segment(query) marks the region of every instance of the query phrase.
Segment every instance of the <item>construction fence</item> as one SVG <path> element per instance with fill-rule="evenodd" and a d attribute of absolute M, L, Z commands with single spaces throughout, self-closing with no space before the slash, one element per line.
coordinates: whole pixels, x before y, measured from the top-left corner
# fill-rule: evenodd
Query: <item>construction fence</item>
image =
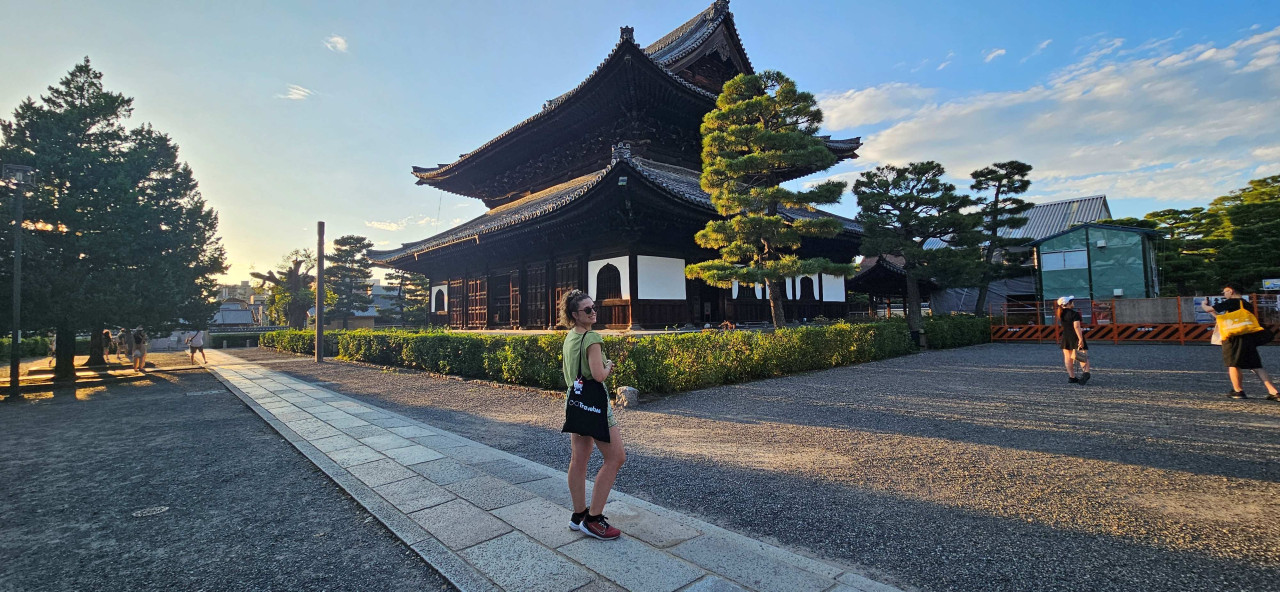
<path fill-rule="evenodd" d="M 1209 343 L 1215 325 L 1213 316 L 1200 308 L 1206 298 L 1211 305 L 1224 299 L 1220 296 L 1101 300 L 1075 299 L 1073 304 L 1082 317 L 1085 336 L 1088 341 L 1190 343 Z M 1008 302 L 990 312 L 992 319 L 992 341 L 1057 342 L 1061 329 L 1058 322 L 1056 300 L 1034 302 Z M 1244 298 L 1253 303 L 1259 322 L 1280 333 L 1280 301 L 1275 294 L 1252 294 Z"/>

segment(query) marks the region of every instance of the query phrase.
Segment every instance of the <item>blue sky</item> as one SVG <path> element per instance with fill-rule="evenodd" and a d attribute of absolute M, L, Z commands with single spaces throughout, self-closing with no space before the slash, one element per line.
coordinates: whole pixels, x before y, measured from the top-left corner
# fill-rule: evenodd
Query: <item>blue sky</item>
<path fill-rule="evenodd" d="M 136 97 L 133 125 L 150 122 L 176 140 L 220 219 L 220 230 L 232 264 L 227 280 L 247 279 L 250 269 L 269 270 L 292 248 L 314 246 L 315 220 L 325 219 L 330 236 L 364 234 L 384 248 L 423 238 L 483 213 L 479 201 L 414 185 L 409 166 L 450 162 L 539 110 L 543 102 L 579 84 L 617 43 L 619 25 L 635 26 L 637 42 L 648 44 L 709 5 L 709 0 L 490 2 L 269 2 L 1 2 L 0 8 L 10 18 L 0 42 L 0 109 L 6 119 L 22 98 L 41 93 L 87 54 L 112 90 Z M 819 96 L 827 115 L 826 134 L 864 137 L 863 157 L 813 178 L 849 178 L 876 164 L 932 159 L 943 163 L 961 185 L 968 172 L 993 162 L 1019 158 L 1035 166 L 1031 196 L 1040 201 L 1106 192 L 1116 216 L 1201 205 L 1253 178 L 1280 172 L 1280 8 L 1273 2 L 1069 2 L 777 2 L 733 0 L 731 7 L 748 54 L 756 69 L 779 69 Z M 855 215 L 851 197 L 833 211 Z"/>

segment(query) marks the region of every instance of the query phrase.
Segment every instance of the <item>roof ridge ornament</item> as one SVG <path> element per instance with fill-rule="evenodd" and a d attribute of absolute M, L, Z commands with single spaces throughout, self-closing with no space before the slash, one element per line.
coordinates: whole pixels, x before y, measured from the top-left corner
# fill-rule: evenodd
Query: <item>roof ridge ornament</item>
<path fill-rule="evenodd" d="M 632 155 L 632 146 L 631 142 L 623 141 L 611 146 L 612 151 L 611 165 L 616 163 L 621 160 L 631 161 Z"/>
<path fill-rule="evenodd" d="M 725 13 L 729 11 L 730 0 L 715 0 L 712 5 L 713 11 L 713 16 L 718 16 Z"/>
<path fill-rule="evenodd" d="M 634 32 L 634 28 L 630 26 L 621 26 L 620 29 L 620 41 L 635 43 Z"/>

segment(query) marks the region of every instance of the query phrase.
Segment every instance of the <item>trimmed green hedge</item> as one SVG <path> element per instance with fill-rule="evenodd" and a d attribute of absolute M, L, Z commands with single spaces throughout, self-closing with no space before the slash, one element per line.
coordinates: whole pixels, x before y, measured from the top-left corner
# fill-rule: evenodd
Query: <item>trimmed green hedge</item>
<path fill-rule="evenodd" d="M 612 389 L 625 384 L 647 393 L 678 392 L 877 360 L 907 354 L 914 350 L 904 321 L 897 319 L 873 323 L 810 326 L 769 331 L 711 331 L 643 336 L 604 336 L 605 356 L 615 361 L 615 370 L 607 384 Z M 441 373 L 558 390 L 566 388 L 560 369 L 564 333 L 533 335 L 498 335 L 434 330 L 418 332 L 362 329 L 325 333 L 327 355 L 386 366 L 400 366 Z M 935 317 L 925 323 L 930 344 L 936 347 L 956 347 L 989 341 L 988 321 L 974 317 Z M 263 334 L 260 343 L 264 347 L 301 354 L 314 354 L 314 333 L 307 331 L 279 331 Z"/>
<path fill-rule="evenodd" d="M 991 318 L 964 314 L 955 314 L 945 316 L 931 316 L 924 319 L 923 327 L 929 349 L 942 349 L 960 347 L 990 342 L 991 328 Z"/>
<path fill-rule="evenodd" d="M 43 357 L 48 355 L 51 338 L 40 336 L 28 336 L 23 338 L 20 344 L 20 357 Z M 10 338 L 0 338 L 0 361 L 10 361 Z M 76 355 L 82 356 L 89 354 L 89 342 L 88 338 L 76 339 Z"/>
<path fill-rule="evenodd" d="M 259 346 L 284 351 L 302 354 L 315 354 L 315 337 L 313 331 L 293 330 L 282 330 L 264 333 L 260 335 Z M 337 349 L 338 337 L 343 331 L 325 331 L 325 356 L 337 356 Z"/>

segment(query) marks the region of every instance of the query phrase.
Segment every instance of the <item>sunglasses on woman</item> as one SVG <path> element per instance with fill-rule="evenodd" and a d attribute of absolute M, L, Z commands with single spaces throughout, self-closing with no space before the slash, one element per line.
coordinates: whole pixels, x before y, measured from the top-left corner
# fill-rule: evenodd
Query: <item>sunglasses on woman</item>
<path fill-rule="evenodd" d="M 597 310 L 595 306 L 589 306 L 581 309 L 578 311 L 589 315 L 596 314 Z"/>

